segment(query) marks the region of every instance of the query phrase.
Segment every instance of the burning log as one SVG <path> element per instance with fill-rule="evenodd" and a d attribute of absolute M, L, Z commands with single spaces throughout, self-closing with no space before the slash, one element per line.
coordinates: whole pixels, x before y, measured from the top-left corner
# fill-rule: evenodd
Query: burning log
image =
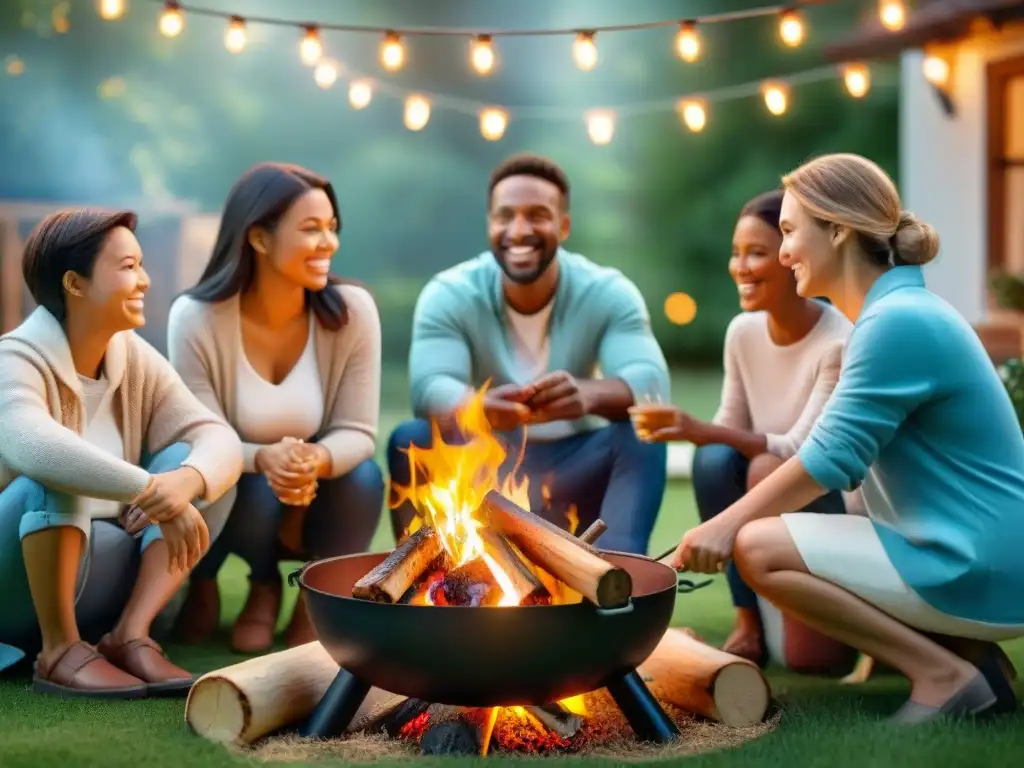
<path fill-rule="evenodd" d="M 581 717 L 571 712 L 557 702 L 541 706 L 528 706 L 524 708 L 527 713 L 538 721 L 543 727 L 564 739 L 569 739 L 576 735 L 582 726 L 583 721 Z"/>
<path fill-rule="evenodd" d="M 770 702 L 770 688 L 761 670 L 753 662 L 712 647 L 680 629 L 669 629 L 652 654 L 638 669 L 653 694 L 660 699 L 678 707 L 730 726 L 747 726 L 761 722 L 764 718 Z"/>
<path fill-rule="evenodd" d="M 381 562 L 353 585 L 352 597 L 378 602 L 393 603 L 399 602 L 406 591 L 442 554 L 442 545 L 440 539 L 432 528 L 424 525 L 411 535 Z"/>
<path fill-rule="evenodd" d="M 534 563 L 600 607 L 611 608 L 627 605 L 632 592 L 632 579 L 627 571 L 601 558 L 593 547 L 531 512 L 523 509 L 496 491 L 490 491 L 482 504 L 490 525 L 509 539 Z"/>
<path fill-rule="evenodd" d="M 497 567 L 507 576 L 514 594 L 518 596 L 520 605 L 527 605 L 535 603 L 542 597 L 547 595 L 547 590 L 538 578 L 509 543 L 506 537 L 492 530 L 486 529 L 480 532 L 487 555 L 492 558 Z"/>

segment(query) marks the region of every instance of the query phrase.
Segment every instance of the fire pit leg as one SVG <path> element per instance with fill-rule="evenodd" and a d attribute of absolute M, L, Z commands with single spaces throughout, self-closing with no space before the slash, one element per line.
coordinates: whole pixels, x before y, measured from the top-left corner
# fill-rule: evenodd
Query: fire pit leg
<path fill-rule="evenodd" d="M 634 671 L 624 677 L 608 685 L 607 689 L 627 720 L 637 737 L 642 741 L 666 743 L 679 736 L 679 731 L 644 682 L 638 672 Z"/>
<path fill-rule="evenodd" d="M 353 675 L 342 667 L 308 719 L 298 731 L 302 738 L 327 739 L 341 736 L 356 714 L 366 697 L 371 686 Z"/>

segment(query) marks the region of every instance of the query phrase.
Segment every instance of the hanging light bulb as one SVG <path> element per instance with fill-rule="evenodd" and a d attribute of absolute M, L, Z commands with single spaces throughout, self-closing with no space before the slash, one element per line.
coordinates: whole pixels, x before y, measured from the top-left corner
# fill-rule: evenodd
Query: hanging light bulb
<path fill-rule="evenodd" d="M 589 71 L 594 69 L 598 62 L 598 52 L 596 46 L 594 33 L 586 32 L 578 33 L 573 45 L 573 55 L 576 63 L 579 68 L 585 71 Z"/>
<path fill-rule="evenodd" d="M 496 141 L 502 138 L 507 127 L 508 119 L 507 113 L 498 108 L 486 108 L 480 112 L 480 130 L 483 138 L 489 141 Z"/>
<path fill-rule="evenodd" d="M 373 87 L 371 81 L 364 79 L 352 80 L 349 86 L 349 101 L 352 107 L 356 109 L 362 109 L 369 105 L 372 99 L 373 93 Z"/>
<path fill-rule="evenodd" d="M 784 44 L 790 47 L 797 47 L 803 42 L 805 35 L 805 26 L 800 14 L 795 10 L 791 9 L 783 12 L 779 26 L 779 34 Z"/>
<path fill-rule="evenodd" d="M 701 50 L 701 41 L 696 29 L 696 25 L 692 22 L 687 21 L 682 23 L 676 36 L 675 43 L 676 51 L 680 58 L 687 62 L 693 62 L 699 57 Z"/>
<path fill-rule="evenodd" d="M 934 54 L 926 56 L 922 63 L 922 71 L 925 79 L 935 87 L 942 88 L 948 84 L 950 75 L 950 63 L 944 58 Z"/>
<path fill-rule="evenodd" d="M 870 74 L 868 68 L 862 64 L 849 64 L 844 69 L 844 82 L 847 90 L 851 96 L 858 99 L 864 97 L 870 89 Z"/>
<path fill-rule="evenodd" d="M 879 14 L 880 20 L 884 27 L 891 31 L 898 31 L 904 27 L 906 19 L 905 9 L 902 0 L 880 0 L 879 5 Z"/>
<path fill-rule="evenodd" d="M 470 52 L 470 58 L 472 67 L 478 74 L 487 75 L 491 73 L 496 63 L 496 59 L 493 47 L 491 35 L 480 35 L 471 41 Z"/>
<path fill-rule="evenodd" d="M 314 71 L 314 80 L 319 87 L 325 90 L 330 88 L 336 82 L 338 75 L 338 67 L 335 62 L 328 60 L 322 60 L 318 62 Z"/>
<path fill-rule="evenodd" d="M 313 66 L 319 61 L 323 54 L 323 47 L 321 42 L 318 28 L 314 26 L 308 26 L 304 28 L 304 33 L 299 48 L 300 58 L 303 64 L 307 66 Z"/>
<path fill-rule="evenodd" d="M 404 117 L 405 126 L 412 131 L 418 131 L 424 128 L 430 119 L 431 110 L 429 102 L 423 97 L 418 95 L 412 95 L 407 98 L 405 102 Z"/>
<path fill-rule="evenodd" d="M 399 70 L 404 66 L 405 60 L 405 50 L 400 36 L 394 32 L 387 32 L 384 39 L 380 52 L 380 60 L 382 65 L 386 70 L 394 72 Z"/>
<path fill-rule="evenodd" d="M 696 133 L 702 131 L 706 124 L 706 109 L 702 101 L 694 99 L 683 99 L 677 106 L 677 110 L 682 120 L 689 130 Z"/>
<path fill-rule="evenodd" d="M 765 83 L 762 87 L 762 94 L 766 107 L 771 114 L 777 116 L 784 114 L 788 107 L 788 90 L 785 85 L 778 83 Z"/>
<path fill-rule="evenodd" d="M 124 14 L 125 8 L 125 4 L 124 0 L 97 0 L 97 5 L 98 15 L 104 20 L 115 20 L 119 18 Z"/>
<path fill-rule="evenodd" d="M 609 143 L 614 136 L 615 126 L 615 118 L 614 113 L 608 110 L 595 110 L 587 113 L 586 118 L 588 135 L 592 142 L 599 145 L 605 145 Z"/>
<path fill-rule="evenodd" d="M 159 27 L 160 31 L 165 37 L 172 38 L 176 37 L 183 31 L 184 25 L 184 15 L 179 3 L 175 0 L 167 0 L 159 21 Z"/>
<path fill-rule="evenodd" d="M 243 51 L 246 45 L 247 41 L 245 22 L 241 17 L 233 16 L 230 20 L 224 38 L 224 44 L 226 49 L 233 54 L 237 54 Z"/>

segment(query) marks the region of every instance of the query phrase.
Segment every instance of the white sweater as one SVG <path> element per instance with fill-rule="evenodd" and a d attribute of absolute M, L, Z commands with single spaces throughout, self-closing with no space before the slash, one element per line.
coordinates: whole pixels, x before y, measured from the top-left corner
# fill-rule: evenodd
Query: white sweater
<path fill-rule="evenodd" d="M 853 326 L 848 319 L 832 306 L 824 304 L 824 311 L 815 326 L 804 338 L 790 345 L 779 346 L 770 338 L 766 312 L 740 313 L 730 324 L 726 333 L 724 355 L 724 380 L 720 406 L 713 420 L 715 424 L 766 435 L 768 452 L 786 460 L 796 453 L 830 397 L 839 377 L 844 346 Z"/>

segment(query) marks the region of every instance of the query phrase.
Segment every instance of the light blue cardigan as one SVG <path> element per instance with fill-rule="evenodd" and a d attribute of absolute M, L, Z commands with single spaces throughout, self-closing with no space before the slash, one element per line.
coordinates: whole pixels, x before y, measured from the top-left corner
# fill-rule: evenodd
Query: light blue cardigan
<path fill-rule="evenodd" d="M 920 267 L 902 266 L 883 273 L 870 290 L 848 343 L 841 378 L 820 419 L 799 452 L 802 464 L 815 481 L 828 490 L 856 488 L 869 472 L 883 502 L 866 505 L 886 552 L 904 581 L 932 606 L 945 613 L 970 620 L 1000 624 L 1024 624 L 1024 437 L 1005 388 L 973 328 L 948 304 L 926 288 Z"/>

